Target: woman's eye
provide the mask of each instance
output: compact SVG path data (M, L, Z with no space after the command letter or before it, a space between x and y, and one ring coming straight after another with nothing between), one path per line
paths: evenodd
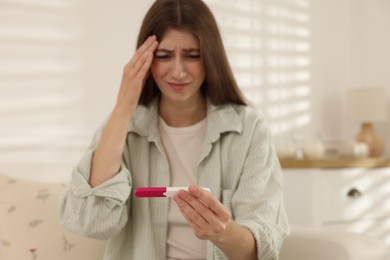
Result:
M186 54L188 55L184 55L184 57L185 59L196 60L201 58L202 57L198 54L193 54L195 55ZM159 60L166 60L171 59L174 57L170 55L155 55L155 58Z
M200 55L187 55L186 57L190 59L199 59L200 57Z
M168 55L155 55L155 57L156 59L165 60L170 58L170 56Z

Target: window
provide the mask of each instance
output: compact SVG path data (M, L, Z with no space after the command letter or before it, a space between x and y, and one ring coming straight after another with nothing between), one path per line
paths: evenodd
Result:
M282 134L305 126L311 122L310 110L311 106L310 68L311 64L310 55L310 29L309 0L208 0L207 2L215 14L223 37L228 56L237 80L245 95L256 109L267 119L273 134Z
M3 0L0 4L0 130L0 160L7 163L16 161L27 162L43 161L52 162L66 160L67 155L71 155L77 137L80 130L80 119L79 112L82 93L82 86L80 69L83 61L80 42L83 35L79 12L80 6L80 1L42 0Z
M86 138L82 114L86 88L83 83L83 73L85 69L85 54L82 50L88 28L82 22L84 11L89 9L84 7L84 1L76 0L1 0L0 6L0 162L73 162L77 161L91 137ZM311 117L309 110L311 106L310 61L309 0L206 0L216 16L224 40L227 53L238 82L244 93L253 105L268 121L273 134L282 134L309 124ZM122 18L135 19L125 14ZM133 6L130 2L125 5Z

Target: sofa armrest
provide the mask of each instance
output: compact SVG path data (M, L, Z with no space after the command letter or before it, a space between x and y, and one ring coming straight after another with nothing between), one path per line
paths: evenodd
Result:
M102 259L106 245L106 241L95 240L86 238L70 232L60 225L58 219L58 201L60 197L65 191L65 185L58 183L52 183L10 178L12 177L0 173L0 259L21 260L29 259L82 260L93 260Z
M364 234L359 234L342 231L331 231L322 229L318 229L299 227L292 227L290 236L286 238L283 244L280 255L280 260L365 260L389 260L388 249L384 242Z

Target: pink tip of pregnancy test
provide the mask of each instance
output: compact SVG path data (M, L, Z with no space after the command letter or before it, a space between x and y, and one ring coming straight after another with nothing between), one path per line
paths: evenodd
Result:
M167 191L166 187L155 187L151 188L136 188L134 193L136 197L165 197L164 193Z

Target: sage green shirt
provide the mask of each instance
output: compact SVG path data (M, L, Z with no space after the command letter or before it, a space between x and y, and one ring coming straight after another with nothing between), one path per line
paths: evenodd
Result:
M109 239L104 260L153 260L166 259L168 198L137 198L132 194L135 187L152 186L170 186L170 178L169 167L158 129L157 102L153 102L149 107L139 105L128 128L128 134L124 150L121 170L115 177L93 188L88 185L92 155L102 133L104 125L98 129L92 142L78 165L74 168L69 188L60 201L60 223L73 232L94 238ZM210 188L213 195L217 198L231 211L234 221L249 229L256 239L258 258L262 260L277 259L283 239L288 235L289 228L283 202L282 177L280 165L265 122L249 107L231 104L213 106L209 101L207 115L207 130L205 141L197 167L198 185ZM207 259L227 259L227 257L208 240L207 245Z

